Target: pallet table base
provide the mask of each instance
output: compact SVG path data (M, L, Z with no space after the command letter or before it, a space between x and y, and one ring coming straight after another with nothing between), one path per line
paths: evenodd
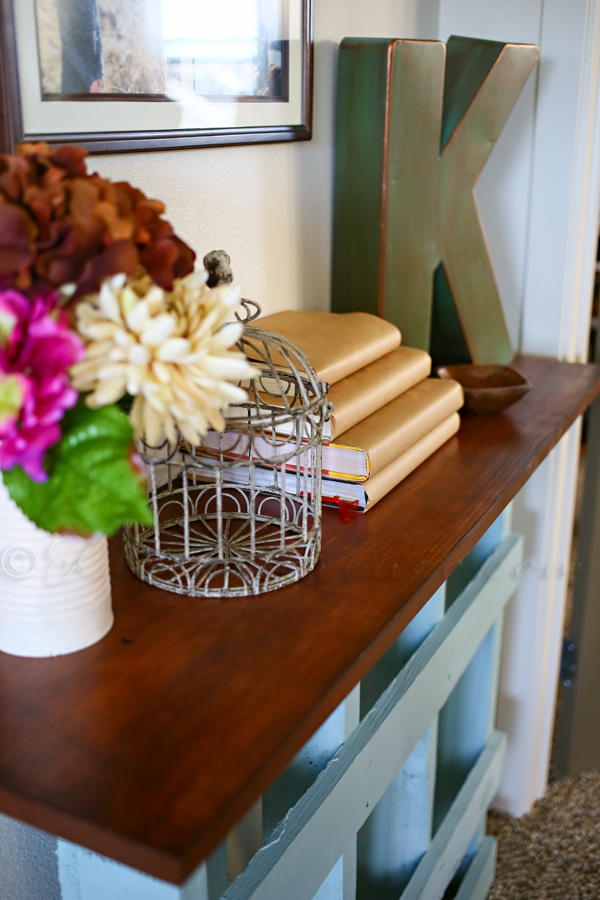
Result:
M379 665L389 683L359 721L359 698L357 688L322 727L271 790L270 809L277 809L277 792L288 799L294 796L294 781L306 784L306 770L316 769L316 776L229 888L227 884L227 854L224 845L180 888L3 817L4 847L14 846L11 854L5 852L3 882L14 886L4 900L114 900L234 900L348 900L364 897L440 900L476 839L460 889L460 900L485 898L494 874L494 843L476 836L500 781L506 737L493 729L497 683L497 647L504 607L513 593L523 550L521 537L510 533L491 552L489 535L481 540L480 568L443 615L445 587L436 592ZM436 767L439 780L445 775L441 761L451 757L455 772L476 747L476 759L453 790L445 782L436 792ZM438 733L438 720L449 709L459 725L451 742ZM229 841L236 846L236 860L249 833L247 821L245 834L233 833ZM436 793L447 807L434 834ZM15 871L14 849L26 850L27 863ZM373 693L378 674L375 669L365 681L365 693ZM390 681L393 654L402 665ZM254 819L262 814L264 802L251 812Z

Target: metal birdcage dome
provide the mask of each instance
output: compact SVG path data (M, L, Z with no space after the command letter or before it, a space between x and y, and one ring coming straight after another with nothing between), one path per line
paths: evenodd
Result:
M152 526L135 525L125 529L124 536L127 564L140 579L163 589L196 597L237 596L264 593L297 581L315 567L321 548L321 453L323 422L328 418L327 385L319 380L306 356L286 338L248 324L260 315L260 307L250 301L242 301L246 314L244 332L237 346L261 373L248 383L248 401L233 404L225 411L226 423L224 432L210 431L196 447L181 439L151 447L144 439L138 447L145 466L154 522Z

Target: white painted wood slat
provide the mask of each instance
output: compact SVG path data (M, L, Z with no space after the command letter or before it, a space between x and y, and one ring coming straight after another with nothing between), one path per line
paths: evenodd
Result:
M493 884L495 873L497 842L495 838L486 835L466 874L456 895L455 900L485 900Z
M522 538L517 535L508 535L424 642L304 796L286 816L277 834L255 857L225 895L230 900L310 900L323 882L398 772L442 706L515 589L517 569L522 558Z
M389 786L361 829L358 838L357 873L360 897L376 897L380 900L396 900L409 881L415 869L431 842L437 757L438 733L436 716L400 771ZM361 707L365 713L369 710L444 615L446 587L445 583L432 597L360 685L361 695Z
M484 813L487 809L499 785L506 748L506 734L495 731L490 736L478 760L466 780L434 838L429 849L421 861L400 900L441 900L461 861Z

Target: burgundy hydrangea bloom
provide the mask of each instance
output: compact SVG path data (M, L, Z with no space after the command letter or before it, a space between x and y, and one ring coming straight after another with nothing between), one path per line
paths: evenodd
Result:
M66 410L74 406L79 395L71 386L67 369L83 358L85 351L80 338L69 329L68 315L56 305L58 298L55 293L32 301L15 291L9 290L0 293L0 469L7 470L18 464L37 482L48 479L43 467L44 456L48 448L61 438L60 422Z
M161 217L165 210L164 203L149 198L126 182L113 183L87 171L85 160L88 151L74 145L52 150L46 143L20 145L15 156L0 155L0 289L14 288L32 299L65 284L76 284L75 298L96 292L105 278L121 273L132 275L142 264L158 286L171 291L174 279L185 276L193 270L195 255L191 248L175 235L169 222Z

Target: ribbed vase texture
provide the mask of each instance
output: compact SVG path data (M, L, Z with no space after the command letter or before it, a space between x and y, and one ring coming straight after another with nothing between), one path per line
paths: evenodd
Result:
M17 656L43 657L67 654L89 646L102 638L113 624L107 542L104 536L88 538L54 535L37 528L21 511L11 499L0 477L0 650Z

